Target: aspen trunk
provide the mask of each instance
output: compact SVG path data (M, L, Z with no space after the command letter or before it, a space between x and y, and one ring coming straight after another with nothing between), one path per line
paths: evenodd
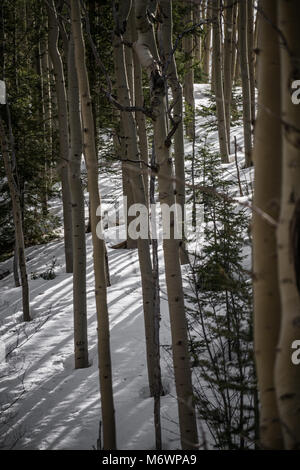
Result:
M211 23L207 23L204 28L205 33L204 40L204 48L203 67L203 71L206 78L206 81L209 82L210 72L210 68L211 46ZM210 19L212 17L211 0L207 0L206 13L206 19Z
M27 275L25 251L23 228L21 204L20 203L20 195L13 173L11 161L9 155L9 148L4 126L4 125L0 116L0 132L1 150L4 162L5 173L7 178L12 204L13 218L15 230L16 243L18 256L22 289L23 320L26 322L31 320L30 315L30 303L28 279Z
M237 85L241 78L241 73L240 54L240 49L239 34L237 35L236 48L236 59L234 65L234 83ZM239 22L239 12L237 12L237 22Z
M300 449L300 366L292 363L292 343L300 338L300 295L299 244L300 222L300 189L299 185L300 171L299 129L300 115L300 107L292 102L291 96L293 92L291 85L294 80L299 80L300 74L300 31L299 27L300 3L296 0L278 0L278 26L281 32L280 40L281 44L281 82L283 146L282 184L280 220L277 234L279 270L279 280L282 311L280 337L277 353L275 376L276 391L280 418L285 447L285 449Z
M19 287L21 286L19 278L19 274L18 265L19 265L18 254L17 242L15 238L14 248L13 265L13 271L15 287Z
M160 338L159 334L161 313L160 308L160 291L159 268L158 245L158 240L154 237L152 240L152 259L153 269L154 291L154 339L156 346L156 354L157 352L155 375L154 411L155 434L156 438L156 450L162 449L161 417L160 415L161 407L161 397L163 390L161 380L160 355ZM150 181L150 189L149 196L151 208L155 207L156 202L155 199L155 174L152 174ZM153 142L151 164L154 168L156 164L155 147ZM154 219L155 223L156 219Z
M41 62L42 71L43 79L43 85L44 89L43 93L44 97L45 121L45 139L47 146L47 153L45 163L45 179L51 179L51 171L52 173L51 162L53 149L52 138L52 106L51 97L50 74L50 70L49 57L48 46L47 41L43 41L41 53L42 53ZM45 182L46 193L45 197L47 203L47 196L48 186Z
M233 14L232 19L233 23L232 36L232 56L231 71L232 85L234 82L235 76L235 72L237 57L237 18L238 4L234 2L233 7Z
M201 49L201 37L196 34L195 34L194 38L193 55L193 56L198 67L200 66L202 58ZM202 15L202 11L203 5L201 6L202 1L200 0L192 0L193 6L193 11L192 9L193 17L193 23L195 24L199 23L200 20Z
M82 138L82 130L80 114L78 81L75 67L74 46L74 42L71 34L68 49L68 93L70 134L69 181L71 193L72 211L72 221L73 225L72 229L73 239L73 298L74 320L74 346L75 368L83 368L88 367L88 346L87 323L86 288L86 254L85 231L85 204L81 176Z
M278 280L278 273L276 243L276 228L262 218L260 214L253 213L253 242L254 332L256 365L261 408L260 413L260 445L266 449L281 449L283 444L275 393L274 374L276 351L279 336L280 322L280 298ZM263 25L260 32L259 43L259 77L258 114L255 128L254 147L253 157L255 170L254 205L278 222L279 216L281 177L281 124L279 119L281 107L280 102L280 64L278 35L272 25L277 23L276 5L273 0L261 0L261 7L268 20L261 17ZM272 176L270 179L270 169L272 169Z
M194 449L198 444L197 428L193 398L193 392L188 347L187 330L179 253L179 241L174 238L174 231L176 222L176 215L172 211L170 222L163 216L163 230L165 234L170 232L170 238L164 237L163 244L166 278L171 328L173 358L176 389L178 405L182 449ZM175 202L172 178L172 162L169 147L165 145L167 133L165 113L166 109L165 92L165 83L151 49L151 43L153 43L153 31L147 17L147 0L136 0L136 17L138 32L138 40L134 46L142 65L147 71L149 76L153 111L155 115L154 126L154 142L157 161L159 166L158 179L160 203L170 208Z
M185 100L186 111L186 115L188 119L186 130L188 136L192 138L194 133L194 114L195 110L194 89L194 80L193 57L193 37L190 33L190 35L185 35L183 39L183 46L185 58L185 71L183 89L183 93ZM192 24L193 20L192 0L187 0L188 10L185 19L185 24Z
M248 52L249 74L250 85L251 107L251 120L254 125L255 119L255 78L254 65L255 61L254 50L254 5L253 0L247 0L247 38Z
M56 16L55 4L53 0L48 7L49 31L48 42L49 50L51 57L55 79L55 86L57 99L59 131L60 161L58 165L58 169L62 183L62 192L63 210L64 230L65 256L66 264L66 272L71 273L73 268L72 265L73 256L72 251L72 222L71 197L68 176L69 131L68 128L68 119L67 100L63 65L61 56L58 47L59 28L58 24L58 20Z
M213 16L213 58L214 80L214 89L216 101L218 128L219 142L221 158L223 163L228 163L228 148L227 135L226 122L223 87L222 70L221 45L220 6L220 0L212 0Z
M146 169L149 162L149 153L147 133L146 126L146 119L144 113L138 111L135 113L139 142L139 146L141 158L142 161L145 162L145 166L144 170ZM135 52L133 50L134 76L135 102L136 107L143 107L144 103L144 96L142 84L142 70L140 62ZM143 174L145 193L147 206L148 206L149 196L149 178L148 173L144 171ZM131 15L132 27L133 41L137 40L136 32L135 19L135 14ZM134 14L135 9L135 4L133 1L132 9Z
M230 152L230 126L232 86L232 66L233 44L233 0L226 0L224 4L225 9L224 26L224 99L226 122L227 135L228 149L229 154Z
M248 46L247 23L248 19L247 10L247 1L239 1L239 52L242 84L243 100L243 115L244 137L245 165L247 167L251 166L252 162L251 158L252 146L251 123L251 96L250 83Z
M154 302L155 294L151 260L149 239L147 235L147 238L138 237L137 242L139 259L142 282L143 301L145 328L147 359L148 374L150 393L153 397L155 393L155 379L154 374L156 366L155 361L157 357L157 353L154 341ZM126 17L121 18L120 15L115 30L114 46L118 67L116 76L118 101L124 106L131 106L130 93L126 71L125 60L124 47L122 43L122 31L118 30L118 24L125 24ZM139 152L137 138L137 131L133 114L121 111L121 118L124 126L125 142L126 140L125 154L126 160L139 160ZM140 204L147 209L145 191L143 183L143 179L140 172L134 170L140 170L140 165L127 162L127 167L133 167L129 172L134 204ZM148 219L148 210L146 218Z
M113 399L110 347L109 316L108 317L105 259L105 246L103 238L97 237L97 229L99 230L101 222L100 209L100 197L98 183L98 163L95 144L94 125L94 121L92 111L90 91L85 58L85 47L81 23L80 4L80 0L71 0L71 19L75 50L75 62L77 71L81 108L82 119L84 132L84 154L86 161L88 176L88 185L91 208L91 223L95 280L95 289L98 329L98 351L102 417L103 441L103 449L116 449L116 438L114 404Z
M183 111L183 107L182 88L178 78L177 69L175 58L171 51L173 50L172 37L173 30L172 21L172 3L168 0L161 0L160 5L163 15L162 31L163 53L163 59L165 66L168 64L166 71L172 92L173 100L173 119L176 126L178 122L178 126L174 135L175 174L176 178L175 188L176 194L176 202L181 207L182 217L182 227L180 228L182 235L182 244L180 247L180 254L181 264L187 264L189 261L185 243L185 165L184 142Z
M73 258L72 249L72 224L71 197L68 176L68 162L69 140L68 121L67 100L63 65L61 56L58 47L59 30L54 1L48 8L49 29L48 38L48 45L53 67L53 71L55 79L56 101L58 112L59 140L60 152L60 160L57 167L62 183L63 218L64 222L64 236L65 250L66 272L72 272L72 262Z
M125 59L126 71L128 83L130 94L130 100L132 104L135 102L134 76L134 71L133 52L132 47L126 46L124 48L125 55ZM134 10L135 9L131 8L128 19L125 33L124 34L124 40L130 44L132 44L133 40L133 28L134 14Z
M130 208L134 203L134 202L131 184L130 163L126 161L126 151L125 151L127 144L125 132L125 124L124 119L127 119L127 115L123 113L120 113L120 133L121 137L120 154L122 161L122 174L123 194L126 199L126 206L124 203L124 207ZM126 219L126 249L137 249L137 241L130 237L129 231L129 227L134 218L128 214L128 210L127 209ZM118 75L120 74L121 64L119 63L119 59L117 50L114 46L113 50L114 56L114 67L115 71L116 83L118 80ZM133 90L134 82L133 84L132 66L132 62L128 66L129 56L127 52L126 75L127 77L127 72L129 69L131 75L130 78L130 84L131 88L130 93L130 97L134 94ZM129 7L127 12L129 15ZM125 5L126 1L125 3L121 5ZM130 57L132 60L132 55Z

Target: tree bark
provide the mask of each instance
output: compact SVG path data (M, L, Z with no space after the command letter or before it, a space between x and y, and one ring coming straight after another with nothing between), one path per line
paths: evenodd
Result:
M62 192L63 210L64 230L65 257L66 263L66 272L71 273L73 269L72 263L73 259L72 248L72 220L71 197L68 176L69 140L68 118L67 99L63 63L58 47L59 28L56 13L54 0L47 6L48 11L49 27L48 39L49 51L51 57L55 79L55 85L57 100L58 111L59 133L60 159L58 167L58 171L60 175L62 183Z
M158 246L158 242L157 238L153 237L152 242L152 261L153 269L154 291L154 340L156 347L156 368L154 372L155 383L154 404L154 420L155 426L156 450L162 450L161 415L160 417L161 410L161 397L163 390L161 379L160 354L160 334L159 336L161 312L160 307L160 291L159 268ZM155 174L152 174L150 181L150 190L149 195L151 208L156 207L155 194ZM154 168L156 164L155 147L153 142L151 164ZM155 213L153 220L156 224ZM155 230L157 228L155 224Z
M216 103L218 127L219 142L221 158L223 163L228 163L228 147L227 136L226 121L224 99L223 86L222 69L221 46L220 5L220 0L212 0L213 17L213 58L214 80L214 90L216 99Z
M254 65L255 61L254 48L254 5L253 0L247 0L247 30L248 52L249 73L250 85L251 107L251 119L253 126L255 119L255 78Z
M262 218L260 214L253 212L253 266L254 274L253 278L254 296L254 336L256 365L261 408L260 413L260 444L265 449L281 449L283 444L275 393L274 374L276 351L279 336L280 322L280 295L279 291L276 240L276 228ZM277 221L279 217L281 182L281 124L279 118L281 110L280 97L280 64L278 35L272 25L277 23L276 3L272 0L262 0L260 6L267 19L261 16L262 26L258 43L259 76L258 114L255 129L253 158L255 168L254 205ZM269 176L272 168L272 177Z
M187 334L187 324L185 314L184 300L179 253L179 241L175 239L174 234L175 224L177 223L175 215L172 211L170 223L163 216L163 229L164 233L170 232L170 238L164 237L163 244L166 278L171 327L173 359L178 406L182 449L194 449L198 444L198 438L194 404ZM159 195L160 203L170 208L175 202L173 186L172 163L169 147L164 144L167 136L166 119L165 115L166 109L165 83L158 65L154 58L151 47L153 32L147 17L147 0L137 0L136 18L138 31L138 40L134 46L142 65L147 71L149 76L153 111L155 116L154 125L154 142L157 161L159 168L158 175Z
M299 365L293 364L291 355L293 351L292 346L293 342L300 339L300 294L299 245L300 223L300 189L299 185L300 171L299 129L300 115L300 107L292 102L292 82L300 78L300 31L299 27L300 3L296 0L278 0L278 26L281 33L280 37L281 67L281 88L282 110L281 117L283 137L281 209L279 225L277 235L279 270L279 280L281 299L281 322L280 339L278 344L275 374L275 380L277 399L285 449L300 449L300 372Z
M193 57L193 34L189 34L184 36L183 41L183 47L185 59L185 69L183 89L183 93L186 107L185 112L187 120L186 132L189 137L192 138L194 133L194 115L195 111L194 88L194 80ZM188 11L185 18L185 24L193 24L193 19L192 0L186 0Z
M79 95L78 81L76 72L74 50L74 42L71 34L68 49L68 94L70 133L69 181L71 193L72 213L73 255L73 298L74 320L74 346L75 368L83 368L88 367L88 346L87 323L86 286L86 254L85 231L85 204L81 176L82 138L82 130L80 114Z
M138 237L137 243L142 283L146 344L147 356L148 378L151 397L155 395L155 379L154 374L156 366L155 361L157 357L157 353L154 340L154 302L155 294L151 260L149 238ZM125 146L125 157L127 168L133 168L129 172L134 204L140 204L147 209L145 191L143 181L140 170L140 165L131 163L127 160L139 160L140 156L137 139L137 131L133 113L121 111L121 117L124 128ZM130 91L126 71L124 47L122 43L122 30L118 30L118 24L125 24L126 17L121 18L118 14L118 20L116 24L114 42L114 48L118 65L116 77L118 101L124 106L131 106Z
M239 1L239 43L240 61L242 85L243 103L243 115L244 137L245 165L247 167L251 166L252 162L251 156L252 148L251 119L251 96L250 81L249 64L247 22L248 21L247 8L247 1Z
M4 162L4 166L9 188L12 204L13 218L15 230L16 243L18 255L22 290L22 296L23 318L24 322L27 322L31 320L30 315L30 302L29 289L26 265L25 248L23 230L22 213L20 201L20 195L13 173L11 161L9 155L9 147L2 118L0 116L0 131L1 149Z
M210 69L211 47L211 23L207 23L204 28L205 33L204 42L204 48L203 67L203 71L207 82L209 81L210 73ZM210 19L212 17L211 0L207 0L206 13L206 19Z
M232 66L233 44L233 6L234 0L226 0L224 4L225 9L224 18L224 99L226 122L227 135L228 149L229 154L230 152L230 132L231 110L232 84Z
M130 166L129 162L126 162L126 152L125 150L127 145L125 131L125 123L124 119L127 119L127 113L120 113L119 116L120 120L120 124L119 128L120 132L120 156L122 160L122 174L123 194L126 199L126 203L123 207L127 209L125 216L126 226L126 249L137 249L137 241L130 236L129 227L134 218L128 214L128 208L134 204L134 200L132 191L131 180ZM129 77L128 86L130 86L130 100L134 93L132 51L128 52L125 56L126 64L126 76L128 81L127 71L129 73ZM118 79L119 75L122 74L122 64L119 62L120 58L118 52L117 47L113 47L114 59L114 66L116 82L120 82ZM128 1L124 1L121 5L122 7L119 11L119 15L124 15L125 26L122 24L125 33L128 26L128 19L130 12L130 5ZM118 84L117 87L116 85L118 95ZM121 84L121 88L125 85ZM127 9L125 7L127 3ZM131 37L131 30L130 35ZM124 53L125 55L125 48Z
M232 37L232 55L231 72L232 84L234 83L235 77L235 73L237 57L237 21L238 3L234 3L233 6L233 14L232 18L233 22Z
M146 169L149 162L149 151L147 134L146 125L146 119L144 113L138 111L135 113L139 142L139 146L141 158L142 161L145 162L145 166L144 170ZM142 70L141 65L137 56L133 50L134 76L135 102L135 106L140 107L144 107L144 96L142 82ZM144 171L143 176L146 200L147 206L149 201L149 178L148 173ZM136 33L135 18L135 13L131 17L132 25L133 39L134 43L137 39ZM135 3L133 2L132 8L134 13L135 7Z
M162 59L164 63L165 71L168 77L168 81L172 91L173 103L173 117L174 123L177 127L174 136L175 175L176 179L175 185L176 201L181 208L182 218L182 227L180 228L182 235L182 243L180 247L180 256L181 264L187 264L189 261L185 243L185 201L186 197L185 192L185 164L184 141L183 110L182 88L178 77L175 56L171 53L173 49L172 36L173 31L172 18L172 3L168 0L160 0L161 11L163 16L162 31L163 55Z
M94 125L94 120L92 111L90 91L85 58L85 47L81 23L80 4L80 0L71 0L71 19L75 50L75 62L77 71L81 108L82 119L84 132L84 153L88 175L88 186L90 198L91 210L91 223L95 280L95 289L98 329L98 350L100 385L102 412L103 444L103 449L116 449L116 440L115 417L112 384L112 371L111 366L110 343L109 321L107 301L107 294L105 262L105 246L103 238L97 237L97 231L101 230L100 201L100 197L98 183L98 163L95 144Z

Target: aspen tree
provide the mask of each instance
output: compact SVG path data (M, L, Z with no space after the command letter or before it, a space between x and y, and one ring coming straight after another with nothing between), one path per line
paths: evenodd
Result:
M237 57L237 21L238 3L234 3L233 6L233 12L232 19L233 23L232 36L232 55L231 72L232 84L233 84L235 77L235 72Z
M249 64L247 22L248 21L247 6L247 0L243 0L239 2L239 17L238 21L239 27L239 50L240 66L242 83L243 105L243 115L244 137L245 165L247 167L251 166L252 162L251 158L252 146L251 121L251 96L250 81Z
M47 5L49 26L48 41L49 52L51 57L55 79L55 85L58 111L59 133L60 159L58 166L58 170L61 178L62 184L63 217L64 223L64 236L66 267L66 272L71 273L73 268L72 265L73 256L72 251L72 223L71 196L68 177L68 164L69 142L68 115L66 90L63 63L58 47L59 29L54 0Z
M22 291L22 297L23 319L25 323L31 320L30 315L30 298L26 263L24 237L23 230L23 221L19 191L13 173L12 164L9 153L9 148L4 125L2 118L0 117L0 134L1 150L4 163L5 173L7 178L10 195L11 196L13 217L14 224L18 264L19 262Z
M140 155L141 159L145 164L145 169L149 163L149 153L145 114L140 111L136 111L135 115L137 127L139 142ZM135 103L135 106L140 107L144 107L144 97L142 81L142 70L140 62L134 50L133 51L134 77ZM135 21L135 0L133 0L132 7L132 13L130 19L131 19L132 37L134 43L137 39ZM143 176L146 200L147 205L148 207L149 195L149 178L148 173L144 171Z
M260 413L260 445L266 449L281 449L283 444L275 391L274 374L276 351L279 336L280 322L280 295L279 291L276 240L276 228L268 222L258 213L253 212L253 255L254 319L254 336L256 365L261 408ZM259 37L258 52L258 115L255 127L253 159L255 168L254 205L278 222L279 216L281 179L281 124L279 118L281 110L280 99L280 65L278 33L271 25L277 23L276 5L273 0L261 0L261 8L266 18L261 16L262 26ZM270 178L270 167L273 171Z
M293 89L292 84L294 80L299 80L300 74L300 30L299 26L300 4L298 0L278 0L278 26L280 33L281 78L281 90L282 110L281 117L283 136L282 174L280 219L277 233L279 272L279 280L281 299L281 320L280 339L278 344L275 374L275 381L279 412L284 441L285 449L300 449L300 366L292 362L293 342L300 339L300 294L299 244L300 224L300 155L299 138L300 106L293 103L292 98Z
M182 222L181 232L183 237L180 249L180 254L181 264L188 264L188 258L184 239L185 221L185 164L184 141L183 110L182 88L178 76L175 57L172 53L173 48L172 37L173 30L172 19L172 3L168 0L162 0L159 2L161 9L162 19L162 23L161 27L162 31L163 60L165 69L172 92L173 102L173 118L174 122L177 127L174 137L175 174L176 178L175 186L176 190L176 202L181 206Z
M174 234L175 224L177 223L175 215L172 211L170 223L163 216L163 229L164 233L170 232L170 238L164 237L163 244L168 299L171 327L173 359L178 407L182 449L192 449L198 446L198 438L194 404L187 334L187 324L185 314L184 300L181 271L179 256L179 240L175 239ZM138 40L134 46L142 65L147 71L150 81L152 108L154 115L154 142L157 161L159 168L158 175L159 195L160 203L165 204L170 208L175 202L172 178L172 161L169 147L165 144L167 133L165 113L166 109L165 92L165 83L158 65L154 58L151 46L154 42L152 25L148 22L147 11L147 0L136 0L136 21L138 32Z
M225 0L224 5L225 9L224 18L224 100L225 110L226 124L227 134L228 150L230 154L230 126L231 106L232 84L232 66L233 44L233 15L234 11L233 6L234 0Z
M221 44L220 8L220 0L212 0L213 37L213 58L214 80L214 89L216 100L217 116L217 120L219 140L220 151L222 162L224 163L228 162L228 145L227 136L226 121L223 86L222 69Z
M138 237L137 242L142 283L143 301L146 341L148 374L150 393L152 397L155 392L155 382L154 373L156 366L155 362L158 356L156 350L154 340L154 300L155 296L150 249L149 238ZM133 113L121 111L121 117L124 128L125 146L125 160L127 160L127 166L133 168L129 173L132 193L134 203L146 206L146 199L143 179L140 173L140 168L139 164L133 164L129 162L140 159L137 137L137 131ZM119 103L125 107L131 106L130 92L126 70L124 46L122 43L122 33L125 31L118 26L126 24L127 15L121 16L118 13L115 29L114 46L118 67L116 73L116 78L117 94ZM131 2L128 2L129 7Z
M194 133L194 115L195 111L194 88L194 80L193 57L193 36L190 34L184 36L183 41L183 47L185 59L185 69L183 89L183 93L185 100L186 109L186 113L188 117L188 122L186 130L188 136L192 138ZM193 17L192 0L186 0L187 8L187 12L185 18L185 23L190 25L193 21Z
M250 85L251 107L251 118L253 125L255 120L255 75L254 66L255 62L254 45L254 5L253 0L247 0L247 39L248 53L249 75Z
M199 67L202 59L201 48L202 50L202 45L201 36L198 36L196 33L194 37L193 56L195 60ZM195 24L199 23L202 15L203 8L203 4L201 5L202 1L200 0L192 0L193 6L192 12L193 14L193 23Z
M95 144L94 125L88 76L87 72L85 54L85 47L81 23L80 0L71 0L71 21L75 52L75 61L78 79L82 120L83 128L84 154L86 162L88 177L88 186L91 208L91 227L92 233L96 304L98 329L98 351L102 417L103 441L103 449L116 449L116 436L114 407L112 383L112 375L110 347L109 319L107 301L107 284L105 264L105 246L103 238L97 237L97 231L101 223L101 217L98 215L101 209L98 182L98 163Z
M127 114L119 113L120 122L119 133L120 139L119 154L121 158L122 162L122 174L123 194L126 198L126 206L123 207L127 210L126 219L126 249L137 249L137 241L132 238L129 233L129 226L134 219L134 217L128 214L128 208L132 206L134 202L131 184L131 179L132 175L130 171L130 166L126 160L125 150L126 146L125 125L124 119L127 119ZM119 62L119 58L117 52L117 48L115 47L113 48L114 58L114 66L116 81L117 82L117 77L118 77L121 65ZM131 93L133 93L133 81L131 81Z
M44 125L45 129L45 139L47 146L47 151L49 156L50 164L45 161L45 179L51 177L52 168L51 167L51 159L53 150L52 135L52 104L51 91L49 54L48 45L46 40L42 41L41 55L41 64L43 79L43 93L44 97L45 123ZM47 193L48 191L47 182L45 182L45 201L47 205Z
M129 45L124 47L125 59L126 71L128 83L130 94L130 98L131 104L135 102L134 76L134 72L133 51L131 45L133 41L133 33L134 10L135 9L131 8L129 14L128 20L126 25L126 29L124 35L124 39Z
M74 46L73 36L71 35L68 48L68 93L70 136L69 179L71 194L72 209L73 257L73 298L74 320L74 344L75 368L81 368L88 367L88 347L87 324L86 287L86 254L85 231L85 206L83 190L81 178L81 160L83 148L82 143L82 130L80 113L78 81L75 67Z
M205 36L204 36L203 67L203 71L207 82L209 81L210 71L211 46L211 30L212 30L210 21L204 27ZM206 5L206 19L208 20L212 18L211 0L207 0Z

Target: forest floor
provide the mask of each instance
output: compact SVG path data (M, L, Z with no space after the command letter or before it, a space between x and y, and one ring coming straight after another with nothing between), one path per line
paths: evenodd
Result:
M96 447L101 413L97 353L97 340L91 235L87 233L87 293L89 352L90 368L75 370L73 362L73 336L72 275L65 273L63 239L44 245L34 246L26 249L27 264L30 281L30 298L32 321L27 324L22 323L21 289L14 287L13 273L0 281L0 449L92 449ZM112 286L108 288L108 305L110 317L112 362L118 448L127 450L154 449L155 443L153 417L153 401L148 395L141 284L137 251L111 248L125 235L121 225L121 233L115 238L116 227L105 229ZM166 393L161 400L161 412L164 449L180 449L177 408L170 354L170 330L161 243L159 247L161 291L161 359L163 383ZM214 116L197 115L196 121L197 149L206 141L212 151L218 151L218 142ZM112 200L121 197L121 180L111 174L100 173L100 185L103 204L109 216L113 206ZM198 110L209 106L208 85L195 85L196 106ZM224 178L236 181L236 165L231 155L231 163L224 166ZM49 271L54 260L55 279L50 280L40 279L39 274ZM249 178L250 172L242 169L243 154L238 150L238 161L242 179ZM242 129L240 125L232 129L232 137L236 136L238 145L242 145ZM57 200L50 205L53 213L61 214L61 201ZM12 259L0 264L0 269L12 271ZM186 142L186 154L192 154L192 142Z

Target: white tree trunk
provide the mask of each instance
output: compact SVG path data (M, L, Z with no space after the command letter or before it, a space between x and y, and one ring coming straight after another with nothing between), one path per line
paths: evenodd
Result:
M49 50L52 62L55 79L55 85L58 110L59 134L60 156L60 161L58 165L58 171L60 175L62 183L63 216L64 224L64 237L65 249L66 271L68 273L73 271L72 263L73 259L72 248L72 223L71 196L68 177L69 139L68 118L67 99L63 65L61 56L58 47L59 28L56 13L54 0L48 6L49 29L48 38Z
M170 239L164 238L163 244L167 290L170 316L174 370L178 405L182 449L194 449L198 444L198 438L194 404L187 334L187 324L185 314L184 300L179 253L179 240L174 239L174 231L177 221L174 213L169 225L165 217L163 219L163 233L170 231ZM164 144L167 136L166 120L165 83L153 54L156 52L150 47L154 43L152 27L149 23L147 16L147 0L136 0L136 17L138 32L138 40L134 46L142 65L147 71L149 76L153 111L155 117L154 124L154 140L155 150L159 167L158 178L160 203L165 204L170 208L175 202L173 186L172 161L169 147Z
M275 391L274 376L276 349L279 337L280 321L280 297L278 281L278 274L276 240L276 227L267 222L255 211L253 217L253 264L254 312L254 338L256 365L260 403L260 444L265 449L281 449L283 444ZM281 124L278 118L281 112L280 97L280 72L279 39L277 33L271 24L277 24L276 5L273 0L261 0L261 7L267 19L260 15L263 26L260 31L259 44L259 76L258 115L255 127L253 159L255 168L254 191L254 205L278 222L279 216L281 181ZM272 168L272 177L269 176Z
M280 338L277 350L275 377L276 391L280 418L285 447L289 450L300 448L300 367L292 362L293 342L300 339L300 278L299 255L300 225L300 157L299 138L300 106L292 103L292 82L300 78L300 30L299 26L300 4L298 0L278 0L278 26L281 32L280 40L281 62L281 92L282 106L281 117L283 137L281 204L280 221L277 234L279 271L279 281L282 307Z
M92 111L89 83L86 66L85 53L85 47L81 23L80 4L80 0L71 0L71 14L72 32L74 40L75 50L75 60L78 79L83 126L84 132L84 153L88 175L88 186L90 198L91 210L91 223L95 280L95 288L98 330L98 351L102 416L103 440L103 449L116 449L116 436L112 380L110 344L109 319L107 301L107 285L105 263L105 247L104 240L97 236L97 225L102 222L99 216L100 204L100 197L98 183L98 162L95 145L94 122Z
M88 346L87 323L86 286L86 254L85 231L85 204L81 176L81 161L83 148L82 141L82 130L80 113L78 80L76 72L74 50L74 42L71 34L68 50L68 94L70 133L69 181L71 192L72 211L73 255L73 299L74 321L74 346L75 368L81 368L88 367Z

